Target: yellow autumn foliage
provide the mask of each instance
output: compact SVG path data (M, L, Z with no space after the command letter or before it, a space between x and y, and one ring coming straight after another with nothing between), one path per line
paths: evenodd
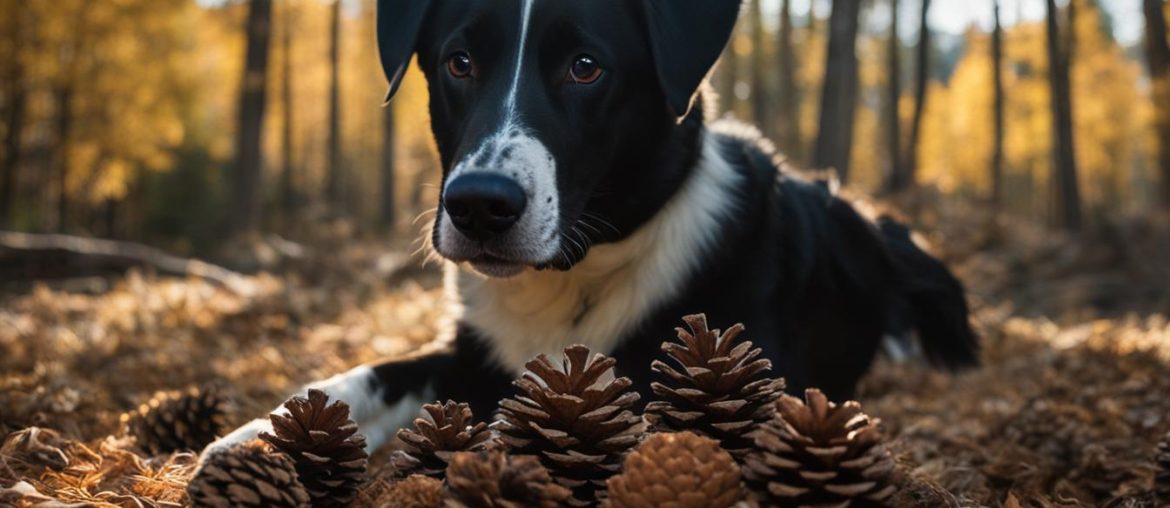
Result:
M1141 86L1142 64L1126 56L1116 41L1102 30L1101 12L1089 2L1078 3L1073 64L1071 73L1076 154L1085 207L1106 212L1124 211L1150 199L1148 160L1152 155L1148 141L1151 105ZM948 192L973 192L983 196L990 192L990 169L994 138L994 94L989 34L973 30L966 37L967 48L948 84L932 82L920 152L922 162L920 182ZM1047 210L1052 152L1052 127L1045 26L1039 22L1016 25L1005 32L1004 74L1006 95L1005 184L1009 204L1019 212L1043 214Z

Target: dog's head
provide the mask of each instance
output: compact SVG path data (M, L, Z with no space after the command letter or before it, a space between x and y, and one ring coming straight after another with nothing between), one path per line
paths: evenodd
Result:
M644 222L667 200L682 177L681 161L693 156L694 140L676 140L675 125L690 116L696 90L726 44L739 10L739 0L378 0L378 45L392 96L414 54L429 83L431 123L444 169L441 200L433 231L434 247L444 258L467 263L488 276L509 277L529 268L568 269L583 258L593 243L621 240Z

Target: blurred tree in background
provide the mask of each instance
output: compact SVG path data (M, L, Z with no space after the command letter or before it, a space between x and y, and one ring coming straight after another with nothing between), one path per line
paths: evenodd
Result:
M1161 178L1161 204L1170 209L1170 42L1167 38L1166 17L1166 8L1162 0L1143 0L1143 11L1145 19L1145 29L1146 58L1153 90L1157 152Z
M409 222L433 204L437 178L421 76L413 68L392 108L380 108L386 90L375 49L374 0L0 0L0 228L141 240L197 254L214 250L232 234L264 232L300 239L316 224L343 224L350 235L413 234ZM1170 8L1165 0L1129 0L1141 10L1144 36L1119 41L1112 6L1100 0L1051 1L1052 24L1040 9L1021 16L1021 0L987 2L985 18L961 33L933 25L951 4L941 0L752 0L712 79L723 113L757 124L797 166L836 169L854 189L888 194L918 187L936 188L945 194L986 200L1006 213L1068 228L1074 217L1090 223L1170 205L1170 62L1165 19ZM1066 206L1075 192L1080 207Z
M272 0L250 0L246 25L246 45L244 75L240 95L235 150L233 204L228 231L233 234L254 234L258 232L261 211L258 196L262 181L261 154L261 140L268 93L269 67L269 50L272 37Z

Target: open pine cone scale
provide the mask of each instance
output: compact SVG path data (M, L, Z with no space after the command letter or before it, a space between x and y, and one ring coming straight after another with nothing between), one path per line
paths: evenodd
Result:
M455 499L453 505L471 508L520 508L524 507L555 508L567 500L571 494L569 490L555 482L547 471L535 457L527 456L510 457L498 451L462 452L454 455L447 472L448 485Z
M734 325L725 332L709 328L705 316L696 315L683 318L689 329L677 328L678 342L663 343L662 350L675 365L659 360L652 361L651 369L663 378L650 384L651 390L659 398L646 406L647 418L658 431L692 431L716 439L735 456L742 457L752 445L745 435L769 419L775 410L771 403L779 396L784 385L783 380L764 377L764 373L772 368L771 361L759 358L763 352L748 341L736 341L745 328L741 325Z
M141 447L154 455L184 450L200 450L212 442L225 428L225 421L229 405L227 400L215 386L201 388L191 388L185 391L159 392L135 410L122 416L129 432Z
M188 485L188 495L192 506L196 508L234 508L238 507L305 508L310 507L310 495L299 480L294 462L284 454L273 453L262 444L252 443L212 455L198 474Z
M616 363L612 358L602 355L592 355L585 346L572 346L565 349L564 358L558 365L543 354L527 364L527 371L514 384L522 394L500 402L500 417L493 426L499 431L501 440L512 454L538 456L558 484L573 489L572 505L581 506L595 503L595 492L603 489L605 480L620 469L621 460L627 450L636 445L644 429L642 419L630 410L641 396L630 390L632 383L628 378L607 379Z
M742 485L740 469L732 457L713 440L688 432L678 433L658 433L651 436L626 458L622 472L608 481L608 497L603 506L610 508L671 507L676 508L728 508L742 501L746 494Z
M284 412L270 415L274 433L261 433L260 438L292 458L297 472L315 507L347 506L353 501L359 485L366 480L368 455L365 450L366 442L364 435L358 434L358 424L349 418L349 407L342 400L330 403L329 396L323 391L310 389L307 397L294 397L284 404Z
M403 429L398 432L398 438L406 445L406 449L395 452L391 457L392 463L401 475L420 474L436 478L444 474L453 455L458 452L487 449L495 446L495 438L485 422L476 422L469 405L452 401L423 405L423 416L414 420L414 429Z
M757 449L747 456L744 474L759 490L768 494L770 503L785 506L881 506L896 490L893 480L894 462L882 445L876 421L865 415L857 403L833 404L819 390L807 390L805 401L784 395L776 404L779 413L773 420L751 434Z

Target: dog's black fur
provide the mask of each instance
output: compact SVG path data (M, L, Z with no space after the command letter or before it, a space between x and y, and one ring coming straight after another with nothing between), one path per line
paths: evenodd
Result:
M645 394L650 382L649 362L662 356L657 345L668 339L684 314L704 312L712 324L744 323L752 340L774 364L775 373L787 379L790 393L798 393L805 387L819 387L835 400L847 400L873 360L884 335L919 331L923 352L934 365L955 369L974 365L977 360L977 338L968 325L968 312L962 287L944 266L915 245L905 227L883 217L877 227L831 191L831 185L778 172L772 156L750 139L729 135L720 139L724 149L744 174L739 214L722 228L718 248L707 258L687 289L652 315L612 353L618 360L618 375L630 377ZM490 363L490 346L474 329L460 327L454 347L446 352L383 364L375 369L387 388L387 403L432 386L440 399L467 400L480 415L490 415L499 399L510 393L513 374Z
M546 289L546 299L572 298L562 312L531 315L463 314L450 341L410 357L357 369L316 385L347 401L373 447L410 420L423 398L469 401L478 417L489 418L500 399L512 394L511 384L531 349L553 354L587 334L618 360L618 374L632 378L637 389L648 394L651 361L685 314L706 313L713 326L745 324L749 335L793 391L815 385L837 400L851 397L887 334L905 335L917 329L922 352L937 365L954 368L975 364L978 351L961 286L944 266L916 246L905 227L889 220L870 222L822 181L807 180L784 171L758 137L724 126L708 126L703 108L691 106L703 80L727 42L739 10L738 0L379 0L379 44L392 95L414 54L429 83L431 122L445 174L433 239L437 253L485 276L449 271L451 296L466 309L494 309L492 302L513 296L508 276ZM255 420L212 445L205 454L244 441L269 428L266 420ZM621 286L625 299L607 307L606 293L582 288ZM620 267L636 264L635 273L595 270L598 258L611 263ZM573 277L587 281L557 294L558 284ZM461 284L468 279L495 292L475 293ZM632 278L649 272L672 280ZM674 218L672 228L660 228L662 220Z
M735 215L719 226L714 247L682 291L654 310L611 352L619 361L619 371L645 390L650 380L648 365L683 314L705 312L713 324L745 323L751 337L794 389L816 385L838 400L850 396L887 332L921 331L921 346L930 360L947 367L971 366L976 360L976 340L970 328L962 288L945 267L915 246L905 228L885 219L878 228L824 185L781 172L772 155L750 136L714 134L725 159L742 174L735 195ZM726 41L739 5L727 0L539 2L532 26L533 47L548 48L524 74L522 105L528 123L556 158L563 228L587 212L604 218L618 230L580 231L587 245L623 240L652 218L677 191L695 167L705 120L702 108L689 109L692 95ZM396 88L411 53L416 52L430 84L433 129L446 171L470 153L500 120L497 110L505 81L488 74L511 68L518 5L516 1L437 0L429 2L382 1L380 32L387 74ZM454 348L447 353L382 365L376 369L390 403L429 384L441 399L470 400L479 414L487 414L508 391L514 374L491 363L492 340L469 326L460 326ZM559 74L579 52L598 56L607 72L593 85L566 84ZM445 58L458 47L476 56L477 75L471 80L454 80L444 72ZM588 253L569 249L567 257L548 261L552 269L569 270Z

